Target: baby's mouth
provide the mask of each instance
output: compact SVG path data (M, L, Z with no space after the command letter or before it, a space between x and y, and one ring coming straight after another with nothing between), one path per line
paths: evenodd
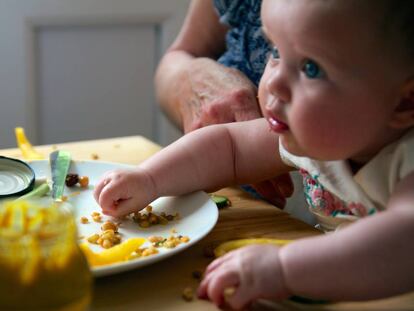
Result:
M275 132L277 133L281 133L286 131L289 130L289 126L285 123L273 117L268 117L267 120L269 124L270 129Z

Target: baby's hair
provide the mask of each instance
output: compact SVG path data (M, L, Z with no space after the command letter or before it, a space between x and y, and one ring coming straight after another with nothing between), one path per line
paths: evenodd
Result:
M385 35L391 35L392 37L399 36L402 44L402 48L406 49L407 54L411 60L414 60L414 0L383 0L381 1L369 1L374 6L383 4L382 8L383 10L383 26L385 31Z

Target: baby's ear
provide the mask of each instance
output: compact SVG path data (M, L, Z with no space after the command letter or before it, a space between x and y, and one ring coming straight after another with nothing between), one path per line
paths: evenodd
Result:
M390 127L397 129L402 129L409 128L414 126L414 77L406 82L403 86L399 102L396 106L393 113L392 117L390 121Z

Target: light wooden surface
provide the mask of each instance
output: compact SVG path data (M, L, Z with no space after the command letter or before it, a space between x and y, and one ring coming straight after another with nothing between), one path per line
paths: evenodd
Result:
M293 239L320 234L320 232L308 225L292 218L280 210L262 201L255 200L241 190L234 188L224 188L219 193L228 196L232 203L231 207L220 210L218 223L212 231L201 241L182 253L150 266L116 275L96 279L94 289L94 295L91 307L91 311L168 310L218 310L214 305L206 301L195 299L189 303L180 298L184 287L190 287L196 290L199 281L192 276L193 271L202 271L212 259L205 256L205 249L231 239L254 237L271 237L283 239ZM151 155L160 150L159 146L140 136L61 144L35 148L46 155L57 148L69 151L75 160L91 160L94 155L98 155L98 160L134 164L138 164ZM317 305L301 304L288 301L277 303L264 302L254 308L263 310L414 310L414 293L372 302L344 303ZM15 149L0 150L0 155L16 157L21 158L19 150Z

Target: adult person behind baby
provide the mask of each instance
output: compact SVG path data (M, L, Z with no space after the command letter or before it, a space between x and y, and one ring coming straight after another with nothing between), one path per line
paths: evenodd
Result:
M221 0L208 1L204 0L196 0L191 2L189 10L181 31L162 59L158 67L155 79L157 97L164 111L173 123L186 133L211 124L243 121L260 118L261 114L257 99L257 85L264 70L269 50L269 46L262 33L260 16L261 0L239 0L235 1ZM286 174L274 179L255 184L254 188L271 203L282 208L286 202L285 197L291 196L293 189L290 177Z

